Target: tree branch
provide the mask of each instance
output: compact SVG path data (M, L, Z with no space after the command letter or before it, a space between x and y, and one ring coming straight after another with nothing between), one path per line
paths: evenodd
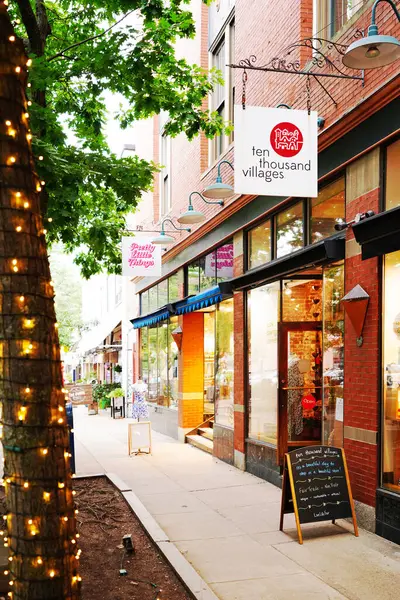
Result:
M137 9L133 9L127 13L119 20L102 32L96 35L71 45L65 48L58 53L49 58L48 61L51 61L55 59L60 57L64 57L64 53L72 49L80 46L90 41L100 38L106 34L125 19Z
M51 28L48 19L46 8L43 0L36 0L36 15L40 33L43 43L45 43L46 39L51 33Z
M41 56L43 52L43 45L39 27L37 20L29 0L16 0L21 16L23 22L26 29L29 40L30 46L30 50L39 56Z

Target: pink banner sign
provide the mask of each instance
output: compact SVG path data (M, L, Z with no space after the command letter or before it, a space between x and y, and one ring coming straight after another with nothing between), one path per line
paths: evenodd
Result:
M152 244L149 240L143 238L127 237L122 237L122 256L123 264L122 273L124 276L137 277L159 277L161 274L161 246Z
M212 253L206 256L205 267L205 277L215 277L215 273L218 278L229 278L233 277L233 259L234 257L233 244L225 244Z

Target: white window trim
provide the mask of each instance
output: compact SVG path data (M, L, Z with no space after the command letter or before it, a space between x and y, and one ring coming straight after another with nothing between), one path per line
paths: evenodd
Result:
M162 148L163 138L166 137L166 151L167 149L166 164L161 169L159 175L159 196L160 218L161 219L168 215L172 208L171 187L171 138L164 135L164 127L160 130L159 141L159 149L160 163L162 163ZM165 207L164 190L165 178L168 178L168 205Z
M235 12L233 10L221 29L220 33L209 50L208 59L209 71L214 65L214 60L215 52L223 40L225 47L225 67L223 72L224 82L224 101L225 121L233 120L233 113L234 109L232 95L231 96L232 83L234 76L234 70L227 66L231 52L231 26L235 19ZM231 136L224 136L224 141L221 153L217 156L216 145L216 137L208 141L208 162L209 166L224 155L231 141ZM213 93L210 93L208 100L210 110L214 110Z

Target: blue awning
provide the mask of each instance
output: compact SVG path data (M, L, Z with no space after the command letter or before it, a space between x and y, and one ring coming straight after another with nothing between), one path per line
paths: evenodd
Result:
M135 318L130 321L133 325L134 329L138 329L146 326L150 326L156 324L169 318L169 316L173 313L171 305L167 305L157 310L152 313Z
M183 300L174 303L174 308L175 314L180 315L189 313L219 303L227 296L222 294L219 285L194 296L187 297Z

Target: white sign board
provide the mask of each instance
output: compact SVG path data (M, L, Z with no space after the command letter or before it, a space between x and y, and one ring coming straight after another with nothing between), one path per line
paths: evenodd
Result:
M152 244L150 240L126 236L122 238L122 259L123 263L122 270L122 275L133 277L140 276L157 277L161 275L161 245Z
M244 110L241 106L235 105L235 194L254 194L272 196L316 197L318 193L317 148L317 113L312 111L309 116L307 111L247 106Z
M343 422L344 410L344 402L343 398L337 397L336 400L335 416L335 420Z
M144 449L148 449L151 454L152 439L151 441L151 421L144 421L140 422L128 423L128 451L129 457L132 452L138 452Z

